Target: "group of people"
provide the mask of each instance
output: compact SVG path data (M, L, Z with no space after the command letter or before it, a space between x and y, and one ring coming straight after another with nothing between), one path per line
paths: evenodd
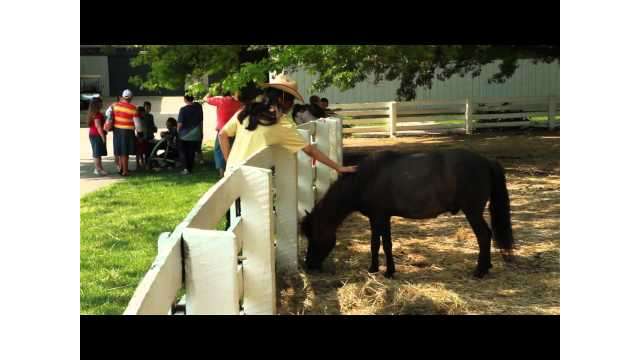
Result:
M157 141L155 135L158 131L151 110L151 102L145 101L143 106L136 107L132 102L133 94L130 90L124 90L121 96L117 96L117 101L109 106L103 115L103 102L101 98L93 98L90 104L87 119L89 130L89 135L95 167L94 174L100 176L107 175L102 163L102 156L107 156L107 136L109 132L113 132L113 153L115 157L118 173L122 176L129 176L129 156L136 155L136 170L146 167L154 145ZM185 105L180 110L177 120L171 117L166 120L167 137L177 140L181 160L184 164L183 174L191 174L197 154L202 162L203 118L203 113L201 105L195 102L193 97L189 95L184 95Z
M292 113L292 117L297 125L299 125L322 118L335 115L328 107L329 105L329 101L326 97L321 99L318 95L312 95L309 99L309 104L297 104L293 106Z
M321 99L315 95L311 97L308 105L294 105L295 99L304 101L298 90L296 82L281 74L264 84L249 86L233 94L228 93L223 96L205 96L204 103L215 106L217 114L214 162L222 177L227 174L256 152L269 145L279 145L293 153L301 150L314 159L341 173L354 172L358 169L354 166L340 166L299 135L295 125L331 115L326 98ZM136 155L138 166L143 165L147 159L157 131L150 111L152 105L146 101L143 107L136 108L132 103L133 93L125 89L120 99L109 107L105 114L101 113L102 101L96 98L91 102L88 115L89 133L97 175L106 175L100 158L107 155L106 138L109 131L113 131L113 149L120 175L128 176L128 155ZM192 174L196 154L201 152L203 136L203 108L191 95L184 95L185 106L180 109L177 121L171 117L167 121L167 128L177 134L180 156L184 163L183 174Z

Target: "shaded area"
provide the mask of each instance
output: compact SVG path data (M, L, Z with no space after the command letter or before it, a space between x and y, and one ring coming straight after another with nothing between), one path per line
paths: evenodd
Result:
M302 273L290 278L280 278L279 314L560 314L560 143L559 132L536 131L526 134L485 134L469 136L451 136L387 139L345 139L345 163L354 163L361 156L373 150L392 149L405 152L422 151L437 148L461 147L476 151L490 158L498 159L505 168L512 207L513 227L517 244L516 261L511 264L504 263L496 250L492 249L492 269L486 278L477 280L471 276L477 261L478 249L475 236L463 215L442 215L436 219L412 220L394 217L392 221L392 235L397 273L392 281L383 277L385 255L380 251L380 274L367 274L370 261L370 232L367 218L357 213L352 214L338 230L338 244L335 251L337 268L335 273L308 274Z

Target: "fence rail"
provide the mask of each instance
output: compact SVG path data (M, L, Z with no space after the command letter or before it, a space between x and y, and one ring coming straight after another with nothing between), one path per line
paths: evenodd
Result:
M124 314L129 315L168 314L177 302L184 303L186 314L276 314L276 273L297 271L304 247L304 240L298 233L298 223L305 210L310 211L337 177L337 172L319 163L313 164L311 158L300 152L295 155L278 146L270 146L257 153L210 188L199 200L184 220L170 233L161 234L158 241L158 255L138 286ZM298 130L302 136L338 163L342 164L342 123L340 119L331 118L317 120L300 126ZM229 230L221 231L214 229L229 208L232 215ZM180 299L176 299L183 288L186 295Z
M333 109L343 120L344 124L350 126L344 129L344 134L356 134L387 135L391 137L406 134L412 131L437 132L449 132L456 131L470 134L478 128L523 127L545 127L549 129L559 127L559 122L555 119L560 110L560 102L558 97L481 97L470 99L448 100L436 100L405 102L388 102L349 104L336 104ZM547 116L547 122L535 122L530 119L535 116Z

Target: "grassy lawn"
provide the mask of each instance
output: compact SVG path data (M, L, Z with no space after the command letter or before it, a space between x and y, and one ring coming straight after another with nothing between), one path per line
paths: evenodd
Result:
M126 180L89 194L80 199L81 265L80 289L81 295L81 314L122 314L126 307L137 285L148 270L157 253L157 240L160 233L172 231L177 224L182 221L198 200L219 178L217 171L212 167L212 152L210 148L204 152L206 164L196 168L192 176L181 176L177 170L134 174Z
M542 124L546 124L547 122L547 116L532 116L534 117L530 117L530 121L534 123ZM555 118L556 122L560 120L560 116L556 114Z

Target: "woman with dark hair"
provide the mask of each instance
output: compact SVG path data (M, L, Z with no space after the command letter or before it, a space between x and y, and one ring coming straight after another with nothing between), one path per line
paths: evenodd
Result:
M188 94L184 96L185 105L179 111L177 123L178 123L179 145L180 143L181 153L184 159L185 167L183 171L183 175L189 175L193 172L195 155L202 141L203 112L202 107L199 103L194 102L194 97Z
M87 124L89 128L89 137L92 149L92 153L95 167L94 172L95 175L102 176L107 175L107 172L104 170L101 157L107 155L106 142L106 133L103 128L105 122L105 118L101 111L103 104L101 98L93 98L90 103L87 118Z
M297 84L283 75L279 75L269 83L262 85L268 87L260 100L247 105L226 124L220 133L221 148L227 164L227 174L237 167L257 151L271 145L279 145L293 153L302 150L313 158L341 173L357 171L357 167L353 166L346 167L338 165L315 147L307 143L299 134L292 119L287 115L292 108L295 98L302 99L297 89ZM230 148L229 137L235 136L234 148Z
M319 97L314 95L310 99L310 103L307 105L303 105L297 108L297 110L294 106L294 112L292 115L298 125L322 118L326 118L327 114L324 110L319 104Z

